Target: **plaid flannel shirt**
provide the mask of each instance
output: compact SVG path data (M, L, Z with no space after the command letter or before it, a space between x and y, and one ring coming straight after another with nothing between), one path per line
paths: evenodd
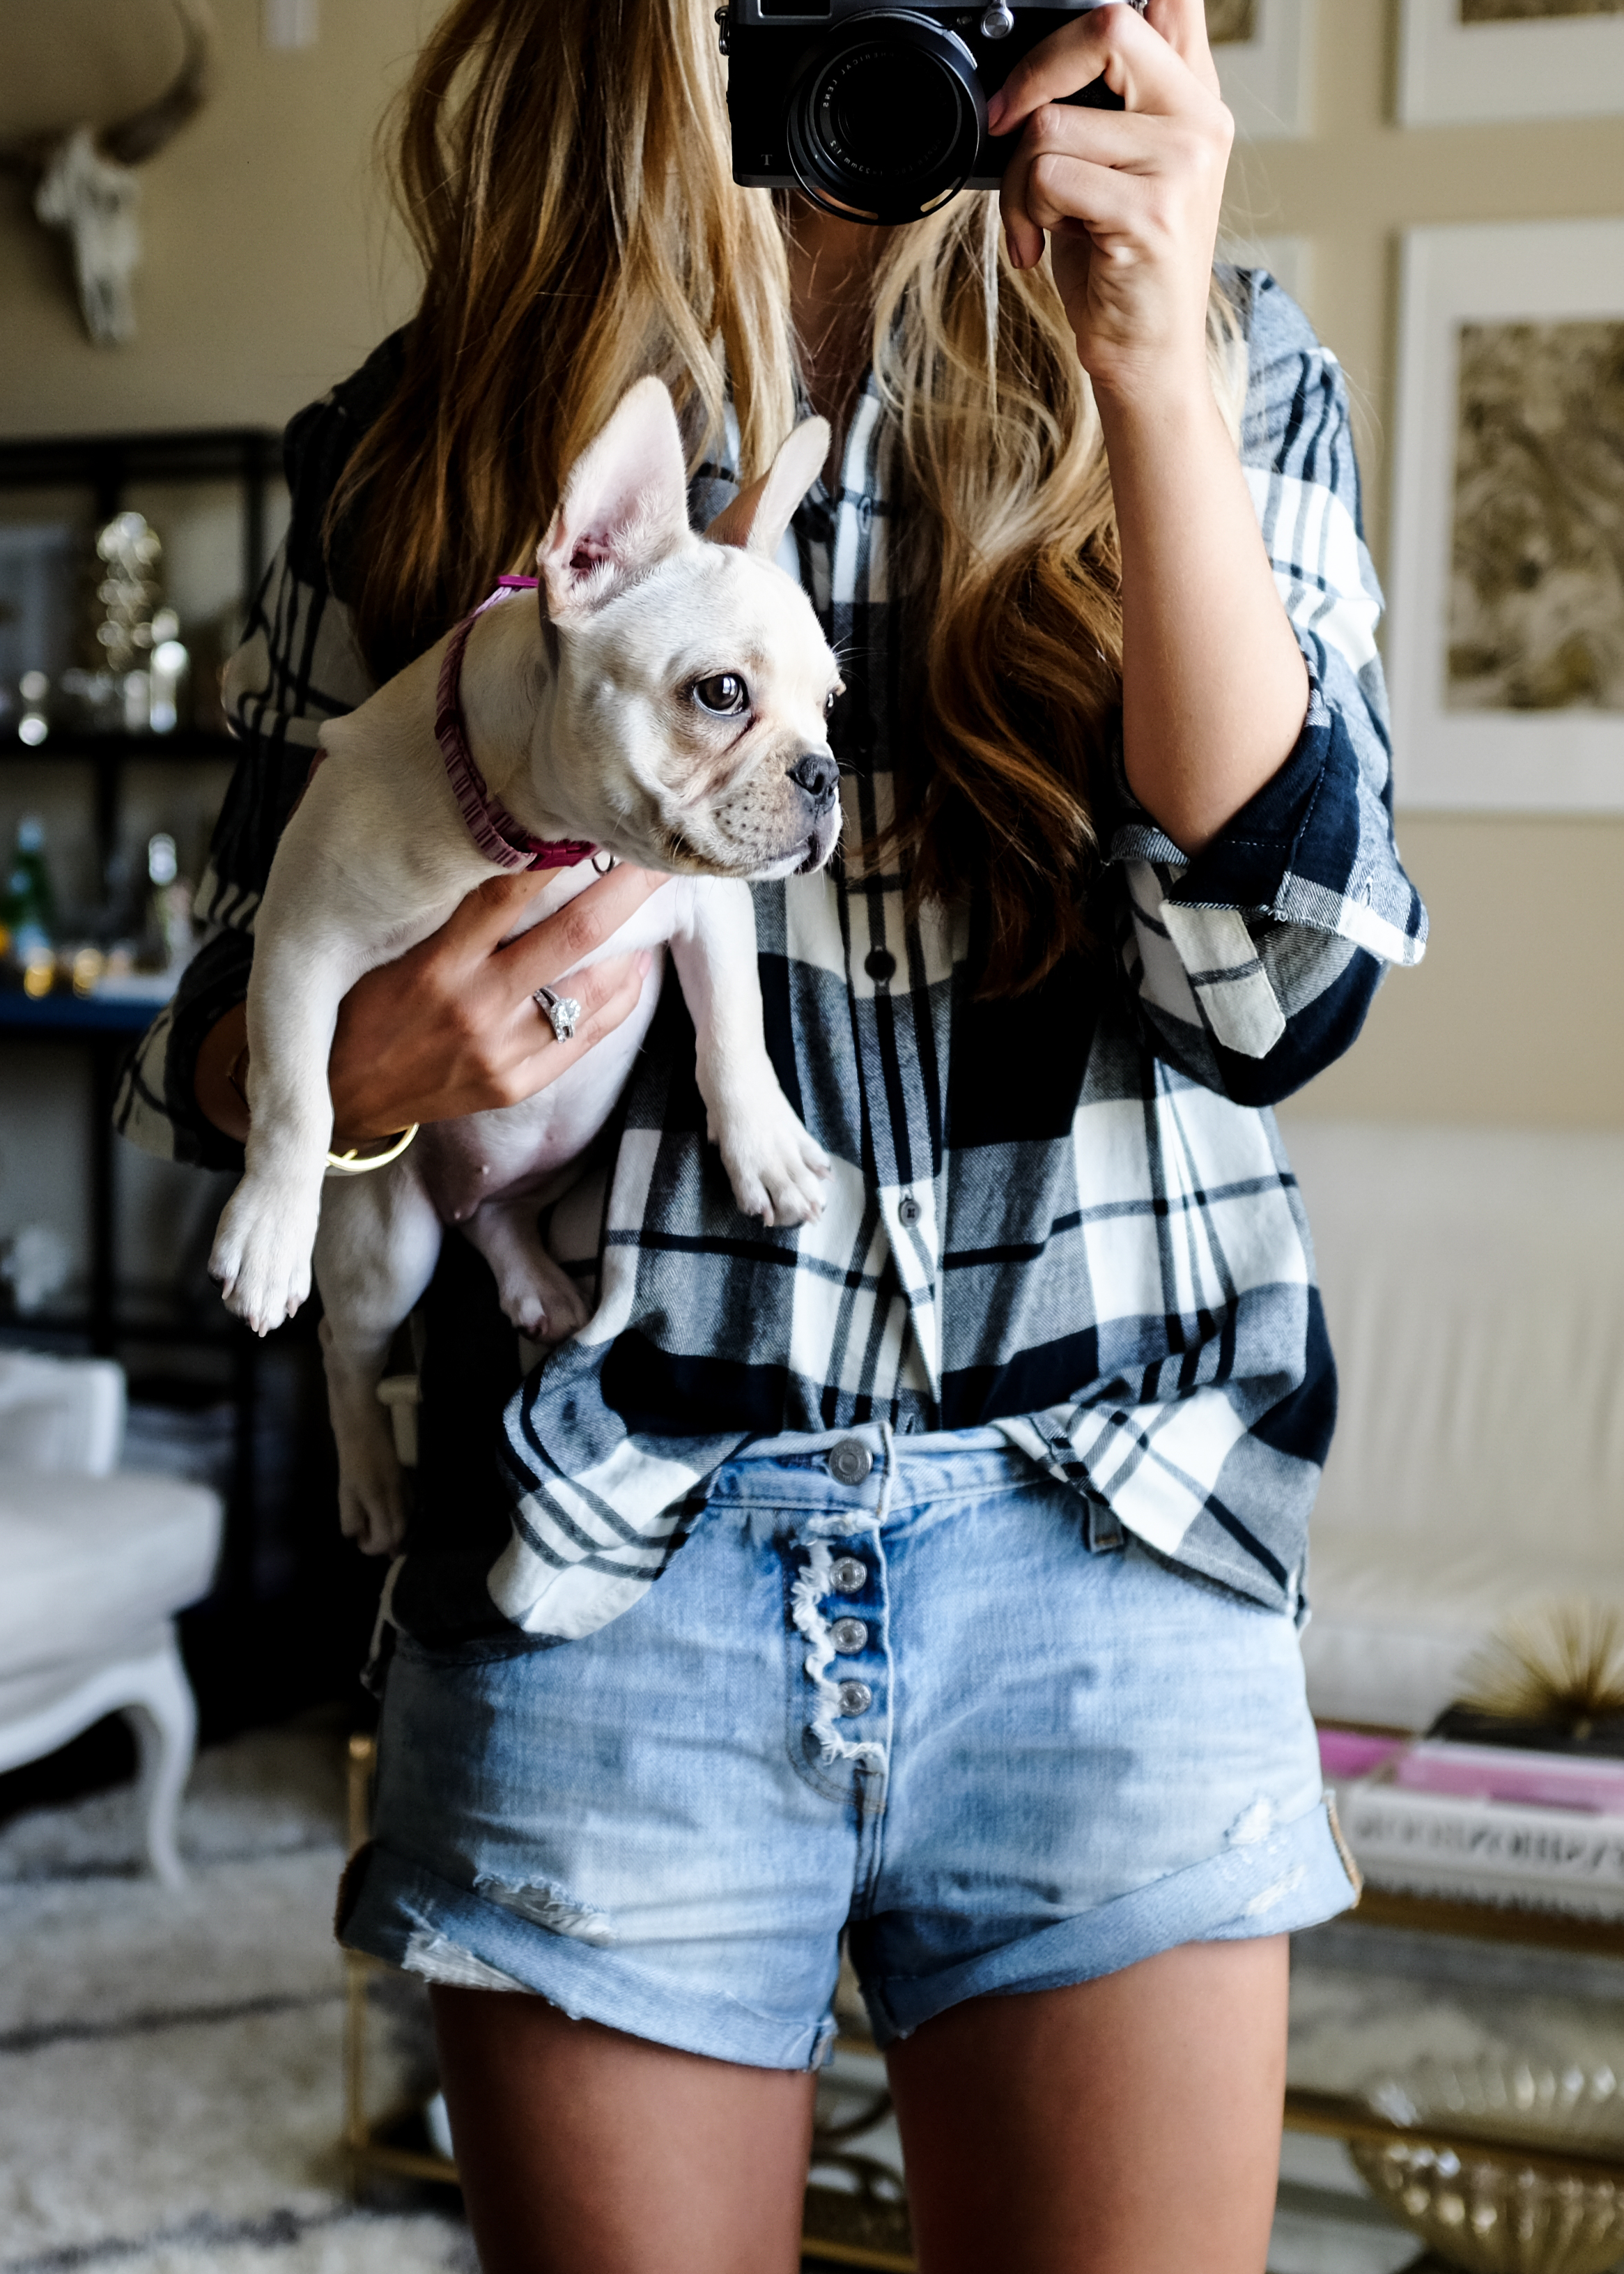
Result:
M899 613L887 582L882 418L871 386L853 416L837 491L814 490L792 531L801 574L842 658L849 691L834 725L846 802L845 856L830 871L756 888L767 1040L782 1086L835 1164L817 1224L771 1231L741 1216L705 1131L686 1006L669 984L607 1153L595 1309L587 1327L521 1382L489 1323L492 1295L450 1239L430 1306L425 1396L488 1428L504 1396L495 1494L471 1477L475 1438L443 1434L391 1597L395 1621L424 1638L517 1629L538 1645L588 1634L638 1600L700 1516L716 1469L750 1437L882 1422L900 1434L989 1424L1079 1495L1079 1532L1121 1527L1194 1572L1300 1615L1307 1521L1335 1418L1335 1381L1302 1203L1269 1109L1351 1043L1386 964L1420 959L1426 919L1394 847L1386 702L1374 636L1381 600L1360 530L1358 486L1341 371L1281 290L1262 273L1236 278L1249 358L1241 455L1263 533L1312 682L1304 728L1286 764L1193 861L1134 802L1118 764L1099 825L1106 861L1092 890L1096 945L1014 1001L976 1001L976 905L905 913L906 877L860 855L891 809ZM199 1118L190 1088L197 1042L244 988L257 892L324 719L361 701L371 685L320 556L319 520L334 478L396 368L390 350L289 429L295 519L229 679L236 721L250 747L222 818L201 907L218 928L131 1068L120 1126L150 1148L226 1165L240 1156ZM731 469L708 467L695 486L699 523L733 492Z

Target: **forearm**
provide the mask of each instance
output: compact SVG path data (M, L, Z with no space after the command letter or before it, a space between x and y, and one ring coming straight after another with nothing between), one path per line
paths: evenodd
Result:
M199 1109L215 1127L239 1142L245 1142L250 1124L246 1100L229 1078L246 1044L245 1004L238 1003L211 1028L199 1049L192 1083Z
M1280 599L1240 464L1203 373L1191 386L1144 401L1101 395L1100 405L1119 523L1122 563L1124 764L1130 787L1166 833L1188 854L1197 854L1282 766L1298 741L1310 692L1306 666Z

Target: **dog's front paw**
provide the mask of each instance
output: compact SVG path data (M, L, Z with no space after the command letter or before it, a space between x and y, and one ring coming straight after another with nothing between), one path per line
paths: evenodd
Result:
M294 1315L310 1293L312 1257L320 1207L289 1201L286 1193L245 1179L236 1189L220 1219L209 1264L210 1274L220 1284L227 1307L263 1337Z
M716 1138L740 1210L772 1226L789 1226L818 1220L823 1209L823 1184L831 1173L831 1161L801 1124L773 1081L771 1089L745 1103L723 1106L712 1118Z

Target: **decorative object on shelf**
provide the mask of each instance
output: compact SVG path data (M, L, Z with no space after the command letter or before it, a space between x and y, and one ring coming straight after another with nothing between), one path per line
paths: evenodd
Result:
M1550 1604L1505 1626L1463 1668L1460 1697L1436 1733L1458 1739L1472 1737L1492 1743L1560 1743L1624 1754L1624 1619L1617 1607L1578 1599Z
M26 747L36 748L46 740L49 733L49 716L46 707L49 698L50 682L48 674L41 671L32 670L23 673L18 684L21 706L17 727L18 739Z
M172 608L161 605L162 541L140 514L124 510L97 531L94 553L102 570L94 592L101 616L94 626L93 639L101 659L96 669L71 669L61 674L60 691L73 701L79 723L98 731L121 731L130 734L172 733L178 723L180 692L189 671L189 652L178 637L179 619Z
M1207 0L1207 24L1224 98L1233 113L1239 135L1252 140L1287 139L1307 133L1312 125L1317 0Z
M1624 812L1624 553L1618 534L1624 510L1624 220L1605 219L1413 230L1404 243L1389 651L1399 802L1412 808Z
M1620 0L1404 0L1398 97L1398 119L1407 124L1615 115L1624 111L1624 8Z
M1624 2092L1611 2067L1564 2067L1485 2054L1459 2064L1428 2057L1402 2074L1372 2080L1363 2097L1375 2113L1417 2134L1415 2141L1352 2141L1349 2150L1357 2168L1379 2197L1416 2230L1445 2263L1484 2274L1603 2274L1624 2255L1624 2188L1583 2159L1624 2158ZM1451 2144L1426 2141L1428 2126L1447 2135ZM1575 2157L1573 2168L1561 2168L1564 2154ZM1480 2135L1482 2150L1466 2144Z
M15 846L6 873L4 892L0 894L0 929L4 936L0 946L8 960L26 975L51 964L56 934L56 900L46 858L44 825L37 816L26 816L18 825Z
M53 1228L43 1224L23 1226L0 1249L0 1278L9 1287L12 1308L20 1316L31 1316L44 1310L66 1286L71 1274L71 1258L65 1239Z
M1606 2274L1624 2251L1624 2194L1609 2180L1537 2171L1510 2150L1485 2150L1462 2157L1451 2149L1353 2140L1348 2149L1356 2167L1377 2196L1425 2239L1439 2262L1476 2274Z
M132 337L136 328L132 286L141 252L139 167L156 154L204 104L209 91L214 49L214 23L204 0L170 0L183 28L183 56L177 76L161 94L132 114L102 128L86 121L53 134L13 142L0 150L0 164L33 177L34 213L46 226L65 230L71 237L81 310L88 335L99 346L118 345ZM62 36L49 11L40 11L38 36L45 41Z
M1485 2140L1530 2148L1624 2157L1624 2082L1609 2064L1568 2063L1560 2069L1547 2062L1483 2052L1461 2062L1428 2055L1401 2074L1378 2077L1365 2086L1364 2097L1378 2113L1410 2130L1446 2123L1452 2133L1481 2134Z
M169 833L160 832L147 840L147 870L149 885L150 925L162 969L177 978L191 958L196 945L192 916L193 888L189 880L180 875L175 840Z

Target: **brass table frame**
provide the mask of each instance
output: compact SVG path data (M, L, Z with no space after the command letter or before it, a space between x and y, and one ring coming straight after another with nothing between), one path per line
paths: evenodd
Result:
M844 2168L857 2183L854 2192L809 2184L803 2229L805 2254L830 2263L876 2270L876 2274L915 2274L905 2208L878 2194L879 2165L845 2146L847 2140L883 2119L889 2097L881 2092L860 2116L815 2137L815 2161ZM1357 1907L1364 1924L1441 1935L1624 1958L1624 1922L1394 1893L1366 1886ZM374 2173L455 2186L457 2167L448 2158L402 2141L421 2114L414 2106L395 2107L379 2119L367 2114L367 1992L370 1976L389 1970L374 1960L347 1951L344 2049L345 2148L355 2192ZM1285 2097L1284 2129L1349 2141L1415 2141L1418 2133L1384 2119L1362 2100L1291 2087ZM1531 2170L1624 2184L1624 2159L1520 2145L1516 2141L1427 2125L1426 2142L1466 2155L1509 2147ZM370 1784L376 1751L373 1738L355 1735L349 1742L349 1849L352 1854L367 1837ZM873 2052L872 2042L848 2032L841 2039L853 2051Z

